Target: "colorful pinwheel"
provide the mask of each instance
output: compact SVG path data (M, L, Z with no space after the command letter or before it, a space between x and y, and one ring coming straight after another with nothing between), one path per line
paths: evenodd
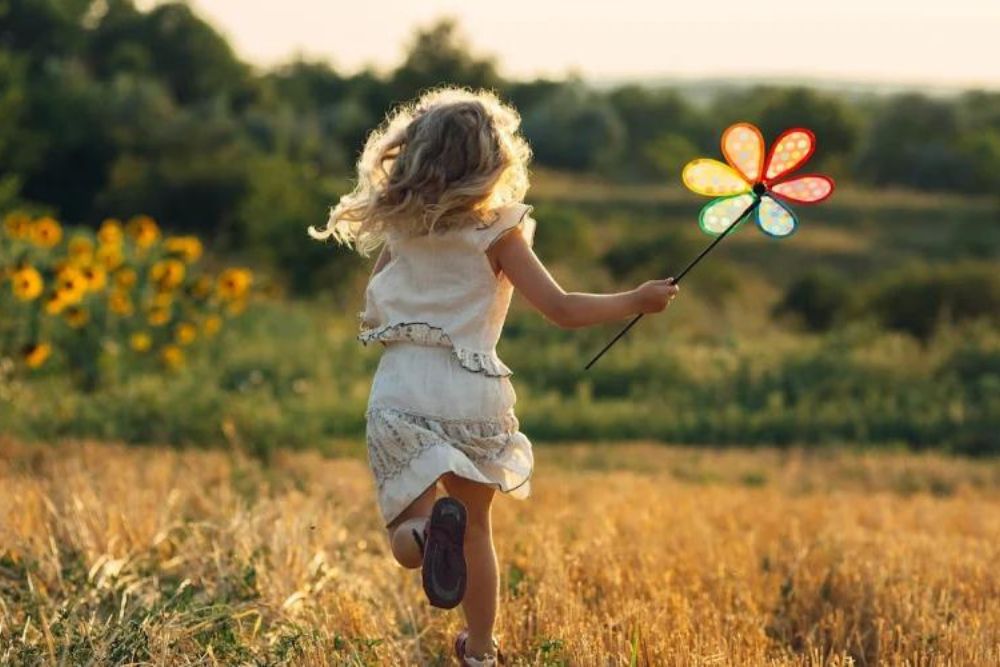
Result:
M821 202L832 194L835 182L825 175L810 174L787 178L790 174L806 163L816 149L815 135L809 129L793 128L785 131L775 141L765 159L765 143L761 130L749 123L741 122L728 127L722 135L721 148L728 164L713 159L701 158L687 163L682 174L683 183L695 193L716 198L704 206L699 217L699 225L708 235L719 236L756 205L756 223L764 233L775 238L787 237L795 231L799 221L785 202L808 204Z
M676 284L719 244L727 235L736 230L751 213L755 213L757 224L764 233L775 238L789 237L798 226L797 217L783 202L817 204L832 195L834 181L825 175L811 174L788 178L791 173L806 163L816 149L815 135L809 129L793 128L780 134L765 157L765 142L761 131L751 123L741 122L731 126L723 132L721 146L728 165L715 159L699 158L688 163L682 173L682 180L688 188L699 194L716 198L703 207L699 217L699 226L715 239L682 269L672 281ZM644 316L640 312L586 364L585 369L590 368Z

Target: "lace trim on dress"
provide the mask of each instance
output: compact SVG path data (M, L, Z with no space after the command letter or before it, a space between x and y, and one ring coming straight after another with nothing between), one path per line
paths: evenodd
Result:
M424 322L404 322L375 328L367 328L358 335L358 340L366 345L375 341L384 343L403 341L432 346L450 347L461 366L467 370L493 377L509 377L514 373L493 353L477 352L456 346L444 330Z
M369 458L377 486L381 488L409 468L411 463L433 447L447 447L457 449L476 465L495 463L510 455L513 448L523 445L524 436L520 433L518 420L512 413L497 418L455 419L428 417L387 407L371 407L366 414Z

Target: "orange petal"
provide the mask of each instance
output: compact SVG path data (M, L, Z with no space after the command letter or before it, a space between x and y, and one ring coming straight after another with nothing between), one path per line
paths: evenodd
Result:
M773 185L770 189L772 193L785 200L800 203L809 204L821 202L832 194L835 185L831 178L821 175L810 174L796 177L784 182Z
M815 150L816 144L814 135L810 130L803 128L794 128L785 131L776 139L766 160L764 179L770 182L802 166L811 156Z
M761 178L763 171L765 152L765 143L761 131L755 126L749 123L742 122L733 125L725 130L722 136L722 151L728 163L738 170L749 183L757 183Z
M717 160L703 158L689 162L685 167L682 173L682 180L687 187L694 192L702 195L715 197L732 195L748 192L751 188L750 184L733 168Z

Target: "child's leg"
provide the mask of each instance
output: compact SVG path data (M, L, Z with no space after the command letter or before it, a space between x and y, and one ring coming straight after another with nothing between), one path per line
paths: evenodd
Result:
M466 647L469 656L481 656L493 650L492 639L498 604L498 567L492 539L491 520L491 503L495 492L492 487L465 479L448 473L442 479L448 494L464 504L467 511L467 524L464 549L468 571L466 592L462 603L469 631Z
M420 547L414 537L414 531L422 536L424 528L436 498L436 484L428 488L395 519L387 527L388 538L393 555L400 564L407 568L419 568L422 563L422 555Z

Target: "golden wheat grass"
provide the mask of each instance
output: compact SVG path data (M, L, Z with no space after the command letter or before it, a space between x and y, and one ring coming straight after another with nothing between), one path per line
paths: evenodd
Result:
M990 665L1000 661L1000 464L901 454L703 451L662 446L600 446L540 448L534 498L526 503L499 500L495 526L502 571L502 608L499 636L512 665L875 665ZM193 664L396 665L450 664L450 641L461 625L459 615L427 608L415 573L399 569L387 555L365 465L356 455L333 459L306 453L279 453L267 466L233 453L144 448L76 442L44 447L0 440L0 664Z

